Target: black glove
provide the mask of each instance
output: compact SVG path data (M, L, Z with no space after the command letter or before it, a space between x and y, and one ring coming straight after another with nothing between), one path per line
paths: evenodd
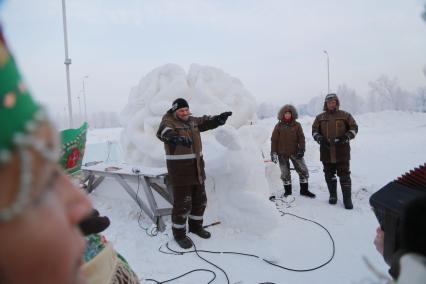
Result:
M314 138L317 143L321 145L324 145L328 142L327 141L323 135L319 134L317 134Z
M279 157L277 153L275 152L271 152L271 161L275 163L278 163Z
M336 144L340 144L341 145L349 143L350 138L349 137L348 135L344 135L342 136L337 137L334 139L334 143Z
M296 157L299 159L303 158L304 156L305 149L299 149L296 154Z
M227 119L228 119L228 117L232 115L232 112L230 111L226 112L224 112L217 116L217 120L220 125L224 125L225 124Z
M192 144L192 139L188 137L184 136L173 136L169 141L173 146L177 146L179 144L189 148Z

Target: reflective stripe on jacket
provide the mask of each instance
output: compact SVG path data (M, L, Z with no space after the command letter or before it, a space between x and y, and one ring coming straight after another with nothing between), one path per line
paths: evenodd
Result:
M190 116L187 122L182 121L176 117L175 113L166 113L163 117L157 132L157 137L164 142L168 172L171 184L175 186L180 186L197 184L201 184L205 181L204 163L202 155L202 145L200 132L216 128L219 125L215 117L206 116L200 117L194 117ZM189 138L193 141L191 147L187 147L180 144L174 145L169 143L169 139L174 136L184 136Z
M343 144L335 144L335 138L343 136L349 132L355 137L358 132L358 126L350 113L340 110L330 111L321 113L316 117L312 127L312 136L315 138L319 134L325 137L329 145L321 145L320 150L320 160L324 162L329 162L333 163L345 161L350 161L350 147L349 143Z

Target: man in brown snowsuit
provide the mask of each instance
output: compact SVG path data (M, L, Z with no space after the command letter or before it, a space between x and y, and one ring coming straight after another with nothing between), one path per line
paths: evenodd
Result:
M351 114L339 109L339 100L336 94L328 94L325 99L324 106L324 112L317 116L312 126L312 136L320 145L320 159L323 164L323 170L330 195L329 204L337 204L337 184L336 173L339 178L342 192L344 205L346 209L352 209L353 207L351 196L350 159L350 146L349 141L355 137L358 131L358 126Z
M283 182L285 191L284 196L285 197L292 194L292 186L289 159L292 163L299 176L300 186L300 194L308 197L315 198L315 194L314 194L308 190L308 183L309 173L304 160L305 144L305 137L300 123L296 121L298 114L294 106L289 104L283 106L278 113L278 118L279 122L275 125L271 138L271 160L275 163L279 162L281 173L281 178Z
M204 183L205 178L204 163L202 151L202 145L200 133L217 127L224 124L232 112L225 112L219 115L211 116L193 117L189 110L189 106L186 100L182 98L178 98L173 102L172 107L163 117L157 132L157 137L164 142L168 172L173 191L172 229L174 237L179 246L186 249L192 247L192 242L186 235L186 223L188 218L188 223L189 231L205 239L210 238L210 233L203 228L203 215L207 204L207 200Z

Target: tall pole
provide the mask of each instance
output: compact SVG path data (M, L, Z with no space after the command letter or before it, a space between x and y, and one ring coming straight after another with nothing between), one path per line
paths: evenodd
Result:
M65 61L64 63L66 67L67 90L68 100L68 106L69 126L71 128L73 128L72 106L71 94L70 79L69 65L71 64L71 60L68 56L68 43L67 34L66 17L66 13L65 0L62 0L63 23L64 35L65 56Z
M78 99L79 111L79 123L81 123L82 117L81 101L80 96L79 95L77 98Z
M330 75L329 60L329 55L327 51L328 50L324 50L325 55L326 53L327 59L327 74L328 90L328 95L330 92Z
M83 83L82 81L83 87L82 85L83 89L82 88L83 92L83 96L84 110L84 119L87 123L88 119L87 121L87 113L86 96L85 83L85 79L89 78L89 76L87 75L83 77Z

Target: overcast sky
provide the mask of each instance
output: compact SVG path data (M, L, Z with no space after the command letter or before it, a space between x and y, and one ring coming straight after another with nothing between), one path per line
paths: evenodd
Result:
M353 88L361 95L367 95L369 82L384 74L392 78L397 77L402 87L410 91L426 84L426 78L422 71L426 63L426 24L420 16L424 9L425 1L421 0L250 0L184 0L180 1L150 0L67 0L69 56L72 60L71 69L71 86L74 103L77 110L77 98L81 93L83 77L87 75L86 84L88 112L101 110L120 111L124 107L130 90L150 70L167 63L175 63L187 69L191 63L214 66L240 79L245 86L259 101L270 101L278 104L307 102L310 98L327 92L327 58L324 50L328 51L330 58L330 79L332 92L341 83ZM61 0L7 0L2 4L0 15L4 31L27 81L36 96L55 112L62 112L66 106L66 84Z

